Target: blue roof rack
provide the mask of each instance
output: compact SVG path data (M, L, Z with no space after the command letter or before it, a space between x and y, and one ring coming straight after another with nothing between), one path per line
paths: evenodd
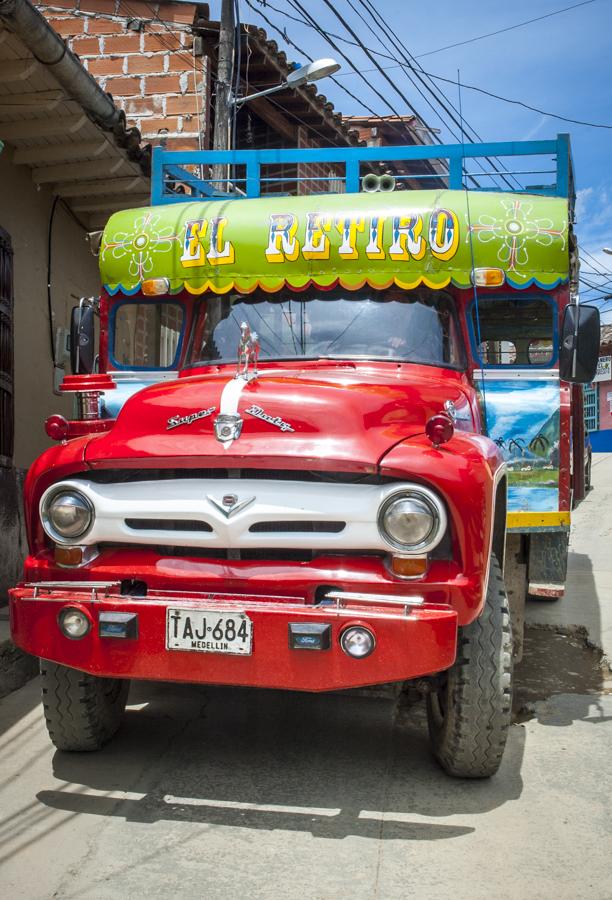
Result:
M153 148L151 202L155 205L202 200L222 200L258 197L287 192L287 183L296 188L289 193L355 193L361 190L361 177L378 163L393 168L399 187L411 187L417 183L424 188L444 186L454 190L510 191L568 198L571 207L575 202L569 134L560 134L553 140L458 144L308 149L279 149L224 151L168 151L160 147ZM525 176L550 176L548 183L524 184ZM527 169L521 169L518 157L532 158ZM475 160L482 170L484 161L490 163L480 172L468 165ZM538 160L533 157L551 157L550 168ZM516 162L508 169L507 158L511 158ZM215 177L212 166L219 167Z

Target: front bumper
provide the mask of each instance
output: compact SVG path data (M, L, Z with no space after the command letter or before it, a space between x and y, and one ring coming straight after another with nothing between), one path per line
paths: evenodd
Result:
M312 691L324 691L412 679L441 671L453 665L456 652L457 612L445 605L404 605L391 598L388 602L373 599L343 600L334 605L312 606L295 597L257 596L235 594L183 592L175 594L150 592L142 598L121 595L118 583L87 589L82 585L67 585L24 584L10 591L10 615L14 643L33 655L99 676L153 680L249 686ZM243 612L253 621L253 648L250 657L166 649L165 630L167 607ZM327 650L290 649L288 636L290 623L322 623L331 625L331 647ZM364 659L352 659L342 651L338 638L345 627L355 624L365 624L376 636L376 650ZM98 625L101 612L137 613L138 636L132 639L100 637ZM94 622L91 631L79 641L66 638L58 627L58 612L68 604L86 609Z

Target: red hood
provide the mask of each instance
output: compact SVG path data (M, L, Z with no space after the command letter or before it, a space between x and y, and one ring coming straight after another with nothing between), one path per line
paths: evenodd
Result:
M237 410L243 420L241 437L225 447L214 435L214 421L220 411L222 392L234 381L230 367L212 374L193 376L154 385L139 392L126 402L112 430L89 441L85 458L91 466L144 465L193 465L207 467L242 467L311 468L374 471L380 459L398 442L423 432L428 417L444 409L444 401L451 400L457 408L467 410L471 390L460 373L432 367L389 364L317 364L262 370L258 378L245 385L238 399ZM210 414L168 429L169 421L211 410ZM277 424L246 412L256 407Z

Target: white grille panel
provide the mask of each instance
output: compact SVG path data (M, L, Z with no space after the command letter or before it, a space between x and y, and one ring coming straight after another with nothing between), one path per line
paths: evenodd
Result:
M95 508L95 521L88 534L74 543L85 545L112 543L163 545L218 549L256 549L260 548L341 550L388 551L389 547L378 532L377 516L380 505L389 495L416 486L407 482L383 485L322 483L231 478L227 479L183 479L111 484L99 484L85 480L58 482L50 490L54 492L61 488L78 490L87 496ZM205 523L211 530L180 530L158 527L138 529L126 526L126 520L150 520L159 524L165 519ZM289 522L298 524L301 520L306 524L304 533L292 530L273 531L249 530L254 525L261 527L260 523ZM339 532L313 530L312 522L328 523L341 520L346 526ZM233 513L227 501L235 498Z

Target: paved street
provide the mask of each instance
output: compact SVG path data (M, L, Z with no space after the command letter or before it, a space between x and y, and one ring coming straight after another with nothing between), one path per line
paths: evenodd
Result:
M43 726L36 680L0 701L0 882L6 898L90 898L112 900L134 896L196 898L317 898L453 900L518 900L608 900L612 896L610 814L612 735L612 695L606 694L599 657L580 634L533 626L588 625L591 639L612 654L611 457L594 457L594 490L575 518L568 597L558 603L535 603L529 607L528 657L518 673L517 714L500 774L488 782L454 782L441 773L429 755L423 709L372 696L310 696L232 689L206 689L167 685L134 687L124 728L111 746L95 756L54 753Z

